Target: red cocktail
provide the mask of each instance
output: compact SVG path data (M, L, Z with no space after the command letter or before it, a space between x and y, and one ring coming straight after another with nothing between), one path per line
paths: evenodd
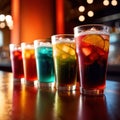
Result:
M11 44L10 45L10 55L11 59L12 69L14 80L18 81L22 78L24 78L23 65L22 54L21 47L19 45Z
M101 28L105 28L107 29L107 26L97 25L99 26L96 28L95 27L97 26L92 26L92 25L88 27L90 28L88 31L87 27L88 26L80 26L82 27L86 29L87 29L87 31L82 32L77 35L75 35L76 45L76 49L78 58L80 78L81 82L81 92L85 94L103 94L103 92L105 88L106 74L107 68L107 64L109 48L109 36L108 32L103 29ZM100 29L98 30L97 28L99 27ZM77 29L79 28L74 28Z

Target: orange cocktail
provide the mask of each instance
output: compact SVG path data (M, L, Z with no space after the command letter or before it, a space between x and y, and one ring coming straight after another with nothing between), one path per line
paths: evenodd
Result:
M27 83L31 83L35 81L36 80L37 80L36 64L35 55L35 51L33 43L32 45L30 44L23 43L21 44L22 46L22 53L23 61L24 71L25 79Z

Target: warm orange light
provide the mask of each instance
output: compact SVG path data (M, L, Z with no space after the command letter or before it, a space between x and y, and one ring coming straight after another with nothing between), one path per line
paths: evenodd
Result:
M81 12L84 12L85 11L85 7L83 6L79 6L78 10Z
M3 22L1 23L0 24L0 28L5 28L5 23Z
M82 22L85 21L85 17L82 15L80 15L78 19L80 19L78 20Z
M111 3L114 7L115 6L118 4L117 0L112 0Z
M11 21L12 20L12 16L10 15L6 15L6 17L5 15L6 21Z
M0 21L4 21L5 19L5 15L4 14L0 14Z
M94 12L90 10L89 12L88 10L88 15L89 17L93 17L94 16Z
M14 25L13 29L11 31L11 43L19 43L20 37L20 13L19 15L20 9L19 10L20 2L19 4L20 0L12 0L12 11L11 9L13 18Z
M89 4L92 4L93 2L93 0L87 0L88 5Z
M56 0L56 30L57 34L64 33L64 0Z
M104 0L103 3L104 6L108 6L109 5L109 1L108 0Z

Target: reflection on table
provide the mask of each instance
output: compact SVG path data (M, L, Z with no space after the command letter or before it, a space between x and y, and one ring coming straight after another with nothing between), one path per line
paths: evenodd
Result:
M119 82L111 81L107 81L106 92L105 90L105 95L101 96L87 96L81 95L79 91L65 92L67 91L59 92L55 90L41 90L36 87L27 86L23 84L17 84L13 83L12 74L13 73L4 72L0 72L1 79L0 80L0 120L52 120L119 120L120 118L120 113L119 115L120 107L120 84Z

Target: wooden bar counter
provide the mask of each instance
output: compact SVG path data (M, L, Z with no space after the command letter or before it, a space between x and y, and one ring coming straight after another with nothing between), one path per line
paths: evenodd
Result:
M41 90L36 87L25 86L24 84L16 84L13 82L13 78L12 73L8 72L4 72L0 71L0 120L120 120L120 84L119 82L107 80L106 86L105 95L96 97L90 96L84 96L79 93L79 91L67 92L58 92L54 90Z

